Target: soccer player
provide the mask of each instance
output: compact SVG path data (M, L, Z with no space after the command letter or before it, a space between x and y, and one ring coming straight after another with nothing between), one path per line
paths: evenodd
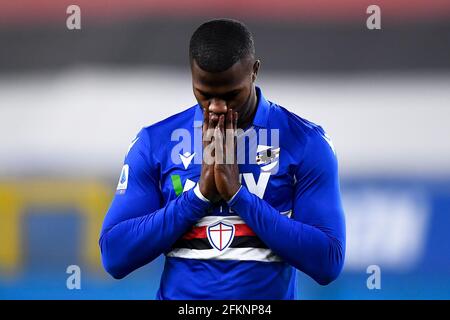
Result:
M120 279L164 254L165 265L156 299L296 299L296 268L324 286L337 278L343 266L345 251L345 224L339 189L337 160L332 143L322 128L267 100L255 82L261 62L256 59L252 35L244 24L234 20L217 19L201 24L191 37L189 51L194 95L198 104L141 130L132 142L125 159L116 194L105 218L99 242L105 269L115 278Z

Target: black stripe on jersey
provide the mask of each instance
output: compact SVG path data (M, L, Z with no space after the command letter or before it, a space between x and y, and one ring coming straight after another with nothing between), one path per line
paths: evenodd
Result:
M193 239L188 240L184 239L181 239L177 240L173 246L173 248L184 248L202 250L209 249L213 249L208 239L206 238L195 238Z
M254 236L238 236L240 237L235 237L230 245L231 248L268 248L258 237ZM197 238L189 240L181 239L177 240L173 246L173 248L184 248L200 250L205 250L213 248L207 238Z
M231 248L246 248L250 247L257 248L268 248L265 243L261 241L258 237L254 236L238 236L240 237L235 237L230 245Z

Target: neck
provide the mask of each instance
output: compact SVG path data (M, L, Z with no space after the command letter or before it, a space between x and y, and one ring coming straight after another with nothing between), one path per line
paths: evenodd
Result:
M246 111L241 114L239 114L238 127L245 130L251 124L256 113L258 99L257 98L256 90L255 85L252 85L252 89L249 97L246 104L247 105L245 109Z

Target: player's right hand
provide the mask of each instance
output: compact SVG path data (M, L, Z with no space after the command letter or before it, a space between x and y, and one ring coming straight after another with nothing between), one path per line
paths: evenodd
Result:
M213 148L211 152L207 151L214 145L214 130L217 124L218 117L210 117L209 112L206 108L204 111L204 118L202 130L203 140L203 150L202 165L201 174L199 182L199 187L200 191L204 197L213 202L217 202L221 199L220 195L216 188L214 176L214 161L215 153ZM208 157L207 161L205 161L205 157Z

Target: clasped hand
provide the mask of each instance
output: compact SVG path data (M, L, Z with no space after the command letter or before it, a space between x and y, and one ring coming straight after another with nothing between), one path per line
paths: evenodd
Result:
M203 142L203 155L201 175L199 182L200 191L209 201L216 202L222 199L226 201L230 200L234 194L238 191L240 186L239 177L239 170L237 162L237 152L236 137L238 117L238 113L233 111L232 109L228 109L226 114L214 115L206 110L204 110L204 118L202 130Z

